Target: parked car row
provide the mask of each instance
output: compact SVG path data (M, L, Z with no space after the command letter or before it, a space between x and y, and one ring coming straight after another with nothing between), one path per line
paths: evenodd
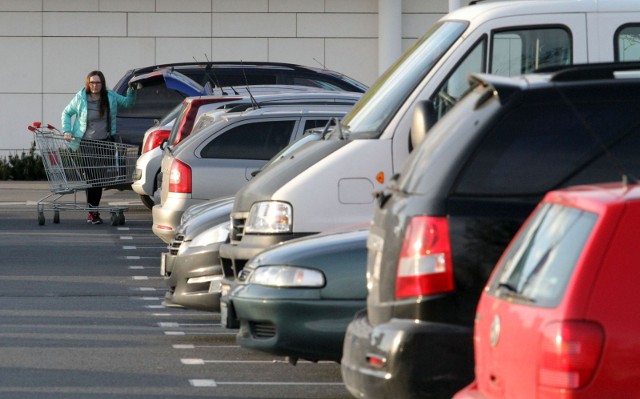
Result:
M640 173L640 98L634 94L640 85L639 53L634 40L640 33L640 7L623 0L495 2L475 4L445 16L373 85L346 116L324 114L321 122L303 129L301 120L281 144L270 146L270 155L253 168L244 166L242 188L224 182L190 208L188 193L229 176L219 164L198 182L190 177L208 142L247 115L285 114L286 107L268 107L235 113L217 109L194 120L189 137L164 149L161 204L154 206L154 232L171 244L160 269L168 286L166 305L220 312L222 324L238 330L236 342L245 347L286 357L295 365L299 359L340 361L344 384L353 396L370 398L583 397L636 397L636 321L629 312L634 285L632 234L639 192L634 180ZM183 203L169 223L156 225L170 191ZM236 159L251 159L248 140L233 141ZM179 164L182 153L194 157L188 169ZM174 122L172 136L181 123Z

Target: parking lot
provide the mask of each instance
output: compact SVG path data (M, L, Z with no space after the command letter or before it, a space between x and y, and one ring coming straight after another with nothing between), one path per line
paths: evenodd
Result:
M0 280L0 397L23 398L169 398L214 397L239 398L350 398L342 382L338 364L301 362L292 367L285 359L247 350L236 345L234 332L221 328L218 314L163 307L162 303L165 287L159 273L159 257L165 246L151 231L151 216L132 192L106 191L102 202L128 207L125 225L117 227L85 224L86 212L62 211L59 224L53 224L51 213L47 213L45 226L38 226L35 201L49 193L47 183L2 183L0 187L0 246L2 253ZM84 195L79 192L78 200L83 203Z

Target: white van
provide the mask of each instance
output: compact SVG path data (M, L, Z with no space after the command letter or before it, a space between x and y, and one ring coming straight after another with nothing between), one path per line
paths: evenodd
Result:
M233 278L243 268L246 261L263 249L278 242L322 231L339 226L366 222L372 217L374 193L379 192L401 168L408 155L421 139L410 135L410 127L416 104L428 104L422 108L429 120L434 122L453 106L469 86L467 77L470 72L483 72L507 76L517 75L542 68L568 64L640 60L640 2L633 0L520 0L483 2L459 9L442 18L374 84L342 122L325 140L311 143L299 152L263 171L236 195L232 216L231 242L220 247L221 262L227 278Z

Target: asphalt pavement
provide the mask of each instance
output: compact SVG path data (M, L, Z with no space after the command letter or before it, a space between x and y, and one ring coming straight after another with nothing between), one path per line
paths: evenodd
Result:
M166 287L159 272L160 254L167 246L151 232L151 212L144 207L133 191L105 190L101 206L127 206L126 224L117 226L86 224L86 211L61 211L59 223L53 223L52 212L45 211L46 225L38 225L36 203L51 193L48 182L2 182L0 186L0 342L0 399L107 399L124 398L147 399L225 398L280 399L350 399L341 379L339 365L331 362L290 364L283 358L239 347L235 341L236 331L221 327L220 314L173 308L165 308L162 304ZM80 191L63 201L77 201L81 207L85 200L84 193Z

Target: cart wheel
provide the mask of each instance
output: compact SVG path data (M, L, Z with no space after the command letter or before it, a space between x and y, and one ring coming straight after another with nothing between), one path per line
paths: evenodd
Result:
M124 225L125 223L125 216L123 211L120 211L118 214L118 224L120 225Z
M59 211L56 210L54 213L53 219L53 223L55 224L59 224L60 222L60 215Z
M111 215L110 222L111 226L117 226L118 224L118 217L116 213L112 212Z
M45 218L43 212L39 212L38 215L38 224L42 226L43 225L45 224Z

